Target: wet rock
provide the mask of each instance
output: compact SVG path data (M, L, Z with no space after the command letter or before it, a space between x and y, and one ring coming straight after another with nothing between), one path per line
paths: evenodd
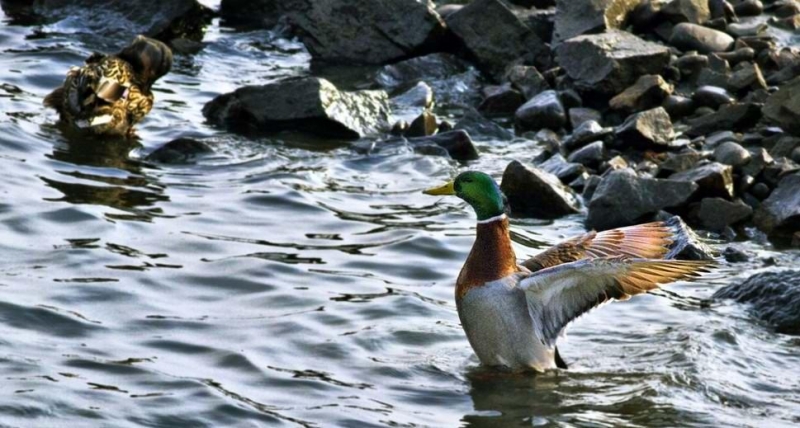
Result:
M571 151L584 146L589 143L600 140L604 140L613 133L613 128L608 127L604 128L597 122L593 120L588 120L577 127L569 137L564 140L563 145L565 149Z
M556 9L553 7L544 8L530 9L524 15L519 18L545 43L551 43L553 36L555 24L555 19Z
M720 131L709 135L705 137L705 146L708 148L715 148L724 143L732 141L733 142L737 142L741 141L741 134L736 133L731 131Z
M700 228L715 232L721 232L730 226L745 220L751 217L753 213L753 209L749 206L740 200L730 201L720 198L704 198L690 215Z
M153 151L145 157L145 161L166 164L182 164L191 162L201 156L213 153L213 149L205 142L191 138L182 137L171 141Z
M507 6L499 0L475 0L447 18L447 26L462 42L480 69L497 79L501 79L507 67L512 63L519 60L530 64L547 66L549 62L549 50L543 42L509 10Z
M419 152L431 147L438 147L444 149L451 158L456 160L463 161L475 160L479 158L479 153L468 133L462 130L455 130L441 133L432 136L413 138L408 139L409 144Z
M749 305L750 312L760 319L774 326L777 332L787 334L800 334L800 271L788 270L757 273L741 283L728 285L719 290L712 296L716 299L732 299L739 303L745 303Z
M774 158L791 157L792 153L796 147L800 147L800 138L789 136L775 136L778 137L773 146L769 150L769 155Z
M547 160L538 165L539 168L549 173L554 175L563 183L568 183L574 180L585 172L585 167L579 163L573 162L568 162L560 153L556 153L548 158Z
M663 257L667 259L696 260L713 260L715 257L715 252L699 238L695 232L682 220L680 216L671 216L667 213L667 218L663 221L673 230L673 243L669 245L669 252Z
M597 141L587 145L571 153L567 159L568 162L573 162L581 164L588 167L593 167L598 165L602 162L604 155L604 146L602 141Z
M680 153L667 153L666 158L659 166L658 177L667 177L675 173L689 170L697 166L698 163L703 159L703 155L701 153L693 151L687 151Z
M692 97L693 100L697 106L702 106L709 107L713 109L717 109L723 105L732 103L736 100L723 88L715 86L702 86L696 90Z
M717 112L696 118L688 121L690 128L685 132L689 137L694 137L711 134L711 133L724 130L731 130L740 132L748 130L757 124L762 116L760 105L753 103L732 103L721 107Z
M410 126L408 122L404 120L398 120L392 127L390 131L390 134L396 136L401 136L405 134Z
M769 187L764 183L757 183L750 189L750 193L760 201L766 199L770 195L771 191Z
M698 192L697 196L704 197L720 197L730 199L734 196L734 186L732 168L731 166L714 162L671 175L668 179L683 182L690 182L698 185Z
M580 107L568 109L569 122L574 129L579 127L585 123L590 121L599 122L602 120L602 113L592 108Z
M515 114L515 125L521 130L536 130L544 128L555 130L563 128L566 123L566 113L557 92L553 90L547 90L537 95L520 107Z
M763 108L763 112L766 120L779 126L786 131L796 135L800 135L800 77L798 77L783 86L776 92L770 96Z
M505 76L505 78L512 86L523 94L526 101L545 90L550 89L549 85L544 77L536 68L532 66L517 65L509 68Z
M718 162L735 167L741 167L747 164L751 158L751 153L739 144L735 142L730 141L720 144L714 151L714 157Z
M685 54L676 60L674 64L683 75L692 75L697 76L701 71L709 66L709 60L708 56L698 54L694 51L690 51Z
M401 94L393 97L390 100L393 110L409 108L421 108L425 109L433 107L434 99L433 89L426 82L418 82L417 84Z
M141 0L133 7L125 1L89 0L37 0L28 2L29 13L41 17L50 22L62 21L59 24L62 28L76 26L75 31L87 32L95 35L123 40L127 40L141 34L167 42L179 38L183 38L196 41L202 40L205 26L210 23L212 14L210 10L195 0L178 0L167 2L155 0Z
M717 19L722 19L729 22L733 22L738 20L732 5L728 1L724 0L709 0L708 4L710 12L710 17L712 20Z
M672 22L678 24L682 23L703 24L709 20L711 14L708 0L672 0L661 8L661 13Z
M727 262L732 263L744 263L749 261L750 257L743 251L737 248L728 246L723 252L723 256Z
M504 85L491 87L485 89L486 97L478 107L479 111L488 117L500 117L513 115L519 107L525 103L525 98L522 93L514 89L508 84Z
M463 5L459 4L445 4L436 8L436 12L440 15L441 18L446 20L449 16L463 8Z
M714 54L721 59L727 61L732 67L742 62L746 62L751 61L755 58L755 50L751 48L747 47L743 47L729 52L718 52Z
M405 84L412 84L424 80L428 81L437 80L443 80L464 73L468 71L468 65L464 62L453 55L445 53L435 53L406 60L385 66L381 68L377 75L376 80L380 85L386 88L393 88Z
M741 39L748 37L759 37L763 35L768 28L768 25L754 21L749 21L751 22L733 23L729 24L726 29L726 32L735 37Z
M772 3L769 7L769 12L775 16L779 18L783 18L792 16L800 13L800 3L796 0L779 0Z
M410 137L421 137L433 135L438 131L438 125L436 116L429 111L424 111L411 123L405 133L405 136Z
M737 2L734 6L734 11L736 15L740 17L757 16L761 14L764 10L764 6L762 2L758 0L744 0Z
M505 141L514 139L514 134L478 113L477 111L471 109L466 111L460 120L454 125L454 129L467 131L473 138L480 140L496 140Z
M663 209L683 206L698 187L695 183L637 177L631 170L616 170L605 175L595 191L588 207L587 227L598 230L604 230L636 224Z
M308 78L282 81L260 86L245 86L234 91L217 97L204 106L203 113L210 123L228 128L235 132L247 133L251 132L268 133L286 130L295 130L309 132L328 137L354 139L388 130L389 126L389 109L387 93L380 91L368 91L346 92L339 91L333 84L323 78Z
M735 41L732 37L725 33L713 29L690 23L683 23L676 25L669 40L670 44L683 51L696 51L703 53L724 52L732 49L734 45Z
M505 169L502 180L501 189L508 199L512 215L523 217L545 218L549 219L579 212L580 208L578 199L570 188L562 184L556 176L534 167L528 167L517 161L512 161Z
M786 177L799 171L800 171L800 165L787 158L778 158L772 164L765 166L765 167L762 173L762 180L771 187L777 187L780 182Z
M253 26L257 28L272 28L277 25L286 12L283 6L283 2L272 0L222 0L220 3L220 16L224 19L226 24L233 25L246 25Z
M646 32L650 31L659 24L663 17L661 11L666 3L660 0L641 0L629 15L630 24L637 33Z
M624 144L629 145L651 148L656 146L667 147L675 136L671 120L665 109L661 107L658 107L653 109L631 115L616 130L616 135Z
M420 55L436 50L445 32L443 22L427 2L419 2L415 0L283 0L282 7L291 22L299 31L301 39L313 58L329 62L371 64L380 64Z
M640 77L635 84L627 88L621 93L612 98L609 102L609 106L613 109L632 112L646 110L661 105L666 98L671 95L674 89L672 85L667 83L660 75L646 75Z
M642 75L660 73L669 63L669 49L664 46L643 40L627 32L613 30L602 34L578 36L561 43L556 49L558 62L572 80L578 90L610 96L616 95L632 84Z
M800 230L800 175L794 174L783 178L772 193L761 205L755 214L754 221L758 228L771 235L790 235L796 231Z
M627 23L627 16L638 4L640 0L558 0L557 2L553 40L555 45L578 35L603 32L608 29L620 29Z
M690 115L695 111L696 107L694 102L691 98L675 95L671 95L666 98L662 105L662 106L668 113L673 121Z
M760 89L766 89L767 85L760 68L756 63L743 63L730 76L727 83L727 88L735 93L742 93L746 91L750 91Z

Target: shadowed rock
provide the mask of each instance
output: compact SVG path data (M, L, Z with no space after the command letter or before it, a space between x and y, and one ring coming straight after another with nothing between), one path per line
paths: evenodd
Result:
M224 126L235 132L271 133L286 130L294 130L312 133L328 137L354 139L388 130L389 126L389 110L387 93L380 91L368 91L346 92L339 91L333 84L324 79L310 78L283 81L261 86L245 86L233 92L216 97L204 106L203 113L210 123L219 126Z
M777 187L772 193L761 205L755 214L754 221L758 228L771 235L789 235L796 231L800 230L800 175L794 174L783 178L779 183Z
M776 124L785 130L796 135L800 135L800 77L798 77L783 86L776 92L769 97L763 109L764 116L769 121Z
M794 270L766 272L755 274L742 283L725 286L714 294L714 299L732 299L739 303L745 303L750 304L749 310L758 318L774 326L777 332L788 334L800 334L800 271Z
M145 157L145 161L167 164L181 164L190 162L201 156L213 153L212 148L205 142L190 138L183 137L171 141L153 151Z
M544 128L555 130L563 128L566 124L566 112L557 92L553 90L547 90L537 95L517 109L515 113L515 124L521 130L538 130Z
M588 216L585 223L589 229L604 230L631 225L639 223L663 209L683 206L689 199L698 187L695 183L637 177L631 170L622 169L611 172L604 176L594 193L588 205Z
M560 182L558 178L551 174L534 167L528 167L517 161L512 161L504 172L501 185L501 189L508 199L512 215L520 217L529 217L551 219L579 212L579 202L571 189Z
M619 93L632 84L642 75L660 73L669 62L669 49L664 46L643 40L627 32L613 30L602 34L578 36L561 43L556 49L558 62L574 82L576 88L582 91L611 96Z
M626 24L628 15L640 2L639 0L558 0L557 4L553 39L554 45L576 36L593 33L600 33L609 29L620 29Z
M722 232L727 227L745 220L751 217L753 213L753 209L749 206L740 200L730 201L720 198L704 198L690 215L701 228L715 232Z
M745 131L756 125L762 116L761 108L758 104L752 103L733 103L722 106L718 111L688 121L690 128L684 132L689 136L694 137L708 135L715 132L728 130L735 131Z
M426 150L426 148L435 147L442 149L453 159L463 161L473 160L478 159L479 155L478 151L468 133L462 130L455 130L431 136L415 138L409 138L408 141L415 149L415 151L424 153L431 154L431 150Z
M668 179L678 181L696 183L699 187L698 196L711 197L720 197L730 199L734 196L733 167L714 162L671 175Z

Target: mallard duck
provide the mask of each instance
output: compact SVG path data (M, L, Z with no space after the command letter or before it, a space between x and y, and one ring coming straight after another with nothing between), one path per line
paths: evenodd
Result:
M470 344L483 365L504 367L514 371L531 370L539 372L557 368L568 368L557 349L557 341L569 323L597 306L612 300L626 300L632 296L650 291L665 283L694 278L707 271L713 262L701 261L663 260L673 232L666 224L657 222L600 232L591 232L561 243L518 265L509 234L509 222L505 212L505 202L499 186L488 174L467 170L445 185L423 191L429 195L456 195L471 205L477 215L476 239L456 281L455 296L459 317Z
M97 53L92 54L81 67L73 67L68 71L64 84L47 95L44 100L44 105L58 111L62 122L73 128L94 134L117 135L127 135L132 133L134 125L142 120L152 109L154 99L151 89L153 84L171 69L172 61L172 51L162 42L142 36L137 36L132 43L116 54L108 55Z

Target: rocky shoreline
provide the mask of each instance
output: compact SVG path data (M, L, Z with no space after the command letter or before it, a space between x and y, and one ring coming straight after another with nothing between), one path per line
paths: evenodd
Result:
M480 154L472 141L536 141L543 152L533 159L511 159L502 179L514 217L552 218L585 211L587 228L600 230L680 215L691 225L728 240L762 233L778 242L800 244L800 48L783 45L776 32L796 32L800 25L800 4L795 0L486 0L455 4L408 0L263 0L252 2L222 0L219 14L226 24L256 28L276 28L301 39L316 63L379 66L372 87L356 91L341 90L325 78L309 77L240 88L208 102L202 110L209 123L238 133L311 132L323 138L354 140L353 149L365 153L404 143L419 153L448 156L460 161L475 160ZM212 13L197 2L185 0L168 8L149 4L150 13L128 14L125 28L159 37L180 48L190 41L198 44L197 27ZM57 1L3 2L4 9L22 10L45 21L61 20L66 12L97 7L95 0L67 4ZM187 151L208 146L181 141L151 156L151 160L192 159ZM453 123L434 114L443 105L460 107L465 114ZM464 91L440 90L467 81Z

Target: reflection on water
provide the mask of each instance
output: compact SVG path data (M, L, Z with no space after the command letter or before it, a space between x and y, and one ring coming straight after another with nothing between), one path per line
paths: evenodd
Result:
M156 109L140 126L137 139L100 140L66 134L55 125L55 114L43 110L40 99L62 80L66 70L103 45L87 35L60 34L25 20L0 27L0 164L4 173L0 195L0 366L6 383L0 396L0 424L12 426L352 426L790 426L800 423L800 343L753 321L740 307L705 301L717 287L761 267L761 257L774 257L779 265L797 263L798 254L746 243L759 256L698 283L674 285L664 292L605 307L577 321L560 348L572 369L540 376L504 374L479 368L459 325L453 301L453 282L472 242L474 217L459 200L435 200L418 192L470 166L499 176L509 159L531 160L534 144L479 141L484 157L469 165L418 155L403 147L367 155L342 142L326 142L289 135L245 139L206 126L201 106L215 95L245 84L259 84L309 72L308 56L298 43L265 31L237 32L214 25L209 31L206 48L195 56L177 56L175 71L157 84ZM582 230L579 216L553 222L514 220L511 231L519 255L531 254ZM141 157L170 139L186 136L209 137L216 153L193 165L150 165ZM371 87L374 70L321 69L352 87ZM439 115L459 114L457 110L440 110Z

